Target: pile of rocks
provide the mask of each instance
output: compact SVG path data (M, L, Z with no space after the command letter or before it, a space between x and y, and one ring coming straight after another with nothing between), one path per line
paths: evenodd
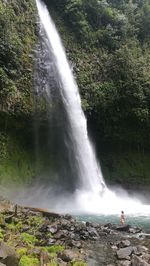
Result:
M112 245L112 249L116 252L116 256L118 260L117 265L120 266L131 266L129 265L136 266L150 266L150 255L148 251L148 248L142 245L132 246L130 241L128 240L123 240L117 242Z

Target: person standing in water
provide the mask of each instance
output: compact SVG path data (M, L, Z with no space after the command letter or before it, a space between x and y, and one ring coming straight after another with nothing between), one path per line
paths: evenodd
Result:
M125 223L125 218L124 211L121 211L120 222L123 226Z

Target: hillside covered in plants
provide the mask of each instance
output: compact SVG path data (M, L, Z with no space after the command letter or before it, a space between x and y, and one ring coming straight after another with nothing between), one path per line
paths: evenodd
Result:
M128 187L133 184L144 184L149 185L150 159L150 72L150 4L148 0L134 0L130 1L122 0L56 0L45 0L51 14L59 30L79 87L82 100L82 105L87 117L89 131L102 165L104 176L109 183L115 182L124 184ZM9 1L0 0L0 32L1 36L0 45L0 168L1 183L19 178L28 180L35 175L33 128L32 123L35 111L34 95L34 52L38 36L37 13L34 1L22 0Z

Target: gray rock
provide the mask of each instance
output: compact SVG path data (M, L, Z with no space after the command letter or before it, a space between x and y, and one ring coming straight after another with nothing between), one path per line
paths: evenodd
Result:
M99 237L99 235L96 229L92 227L88 227L87 230L89 234L91 237L96 237L94 236Z
M142 255L141 258L148 263L150 263L150 254L146 254L146 253Z
M81 248L82 247L81 242L77 241L74 241L73 239L72 243L74 247Z
M66 238L67 234L68 236L68 231L66 230L60 230L60 231L56 233L53 237L56 239Z
M58 231L58 230L57 226L51 226L53 227L49 226L48 225L47 231L53 234L57 233Z
M59 264L59 265L63 266L67 266L67 262L64 262L62 259L58 258L57 260Z
M150 266L150 264L143 260L142 258L135 255L133 255L132 257L131 264L132 262L132 266Z
M129 232L130 226L131 225L126 224L128 225L124 225L118 226L117 225L116 230L121 231Z
M79 254L75 251L67 249L63 252L59 252L58 255L58 257L64 261L65 262L69 262L76 258L78 258Z
M143 230L141 228L137 227L132 227L134 228L130 227L128 231L130 233L137 234L135 233L139 233Z
M129 240L123 240L119 242L118 241L117 245L119 248L123 248L128 247L132 244L131 243Z
M124 261L120 261L118 262L118 266L130 266L131 265L131 261L127 260L122 260Z
M1 242L0 245L0 258L4 259L8 257L9 256L11 256L15 254L15 252L12 248L8 246L3 242Z
M142 254L143 252L147 252L148 250L148 248L144 246L140 245L138 245L137 248L138 252Z
M119 260L120 259L125 259L129 260L131 258L129 256L133 253L134 249L131 245L130 247L127 247L119 249L116 253Z
M56 240L51 238L48 240L48 245L50 245L50 246L55 244L56 242Z
M18 266L19 260L15 255L10 255L12 256L9 256L3 260L3 263L7 265L5 266Z
M0 263L0 266L6 266L6 264Z

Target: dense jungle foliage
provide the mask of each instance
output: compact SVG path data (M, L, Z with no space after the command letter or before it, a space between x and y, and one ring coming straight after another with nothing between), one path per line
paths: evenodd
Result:
M150 167L149 162L150 126L150 0L51 0L45 0L51 14L61 34L66 49L67 55L73 68L79 87L82 100L82 104L88 119L88 124L102 163L103 170L107 179L125 180L130 183L136 183L137 179L144 183L149 182L149 175ZM34 61L34 50L37 39L36 6L34 0L0 0L0 117L0 178L21 176L27 178L35 175L32 164L34 147L33 135L33 126L32 119L34 111L33 91Z
M92 0L64 0L52 1L46 0L51 11L52 6L64 22L66 26L73 38L71 45L67 40L65 45L70 53L70 59L76 63L75 69L79 86L82 96L83 106L88 116L89 120L102 143L106 143L112 146L117 145L117 146L139 149L148 149L150 142L150 136L149 132L150 128L150 4L149 0ZM72 44L76 41L76 45Z
M16 181L22 182L26 179L27 181L33 174L31 155L31 145L32 141L31 128L31 120L33 109L33 52L35 48L36 37L35 33L36 29L36 9L35 2L30 0L8 0L10 1L0 0L0 186L4 183L10 184Z

